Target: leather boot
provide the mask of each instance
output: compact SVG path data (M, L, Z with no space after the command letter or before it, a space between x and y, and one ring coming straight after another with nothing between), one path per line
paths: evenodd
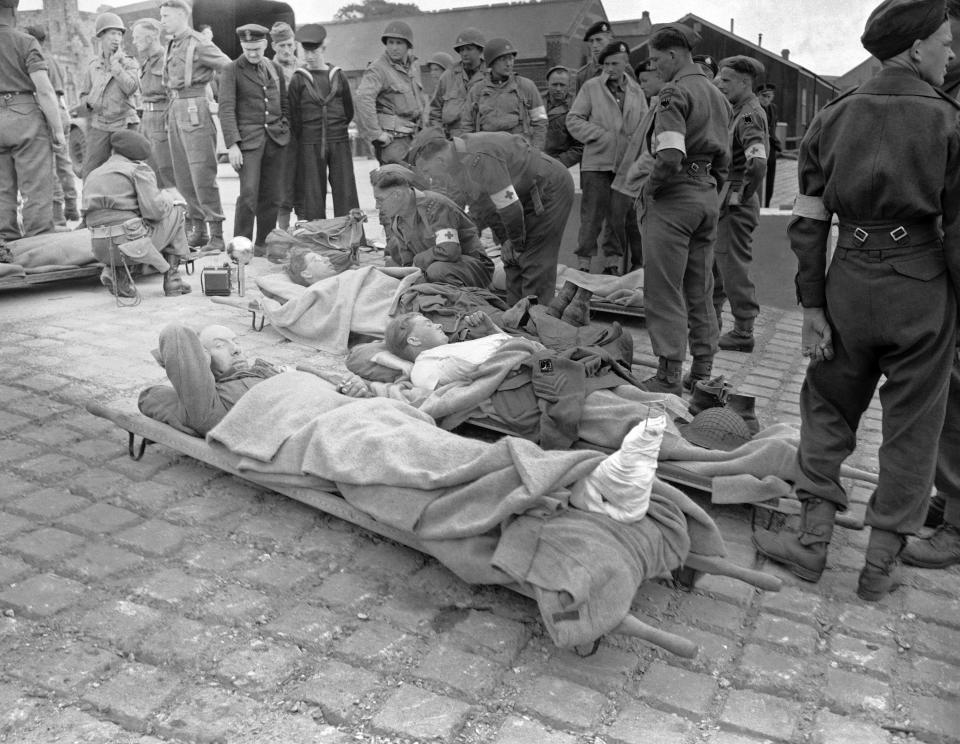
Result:
M80 215L77 206L76 198L65 198L64 207L64 216L66 220L75 221L80 219Z
M163 291L165 296L177 296L190 293L192 289L179 273L178 268L181 258L177 255L164 254L170 266L167 272L164 273L163 282Z
M911 538L901 554L902 563L912 566L934 569L946 568L952 565L960 564L960 528L948 523L944 522L931 534L923 538Z
M643 388L649 392L657 392L673 394L679 396L683 393L681 380L682 368L682 361L676 360L669 360L660 356L658 369L656 374L642 382Z
M282 209L278 211L277 223L277 227L281 230L288 232L290 227L291 215L291 210L286 209Z
M754 323L754 319L736 319L735 324L733 329L727 333L722 335L719 340L719 348L722 350L728 350L742 352L753 352L755 344L753 331Z
M207 241L203 220L198 220L191 218L185 218L185 230L188 248L195 249L202 247Z
M803 501L799 533L786 530L775 531L755 527L752 537L752 541L758 552L770 559L783 565L794 574L805 581L814 582L818 581L826 565L827 549L832 536L835 515L837 508L833 502L818 498L810 498Z
M683 376L682 385L684 390L691 392L696 382L702 380L709 380L711 376L713 358L695 357L687 374Z
M732 388L730 384L725 382L723 375L707 380L701 380L695 383L692 396L688 407L690 414L694 416L706 409L724 406Z
M865 565L859 576L857 594L860 599L870 602L877 602L900 585L900 556L906 543L906 538L901 534L872 528L867 548Z
M560 291L556 295L553 301L545 308L544 312L553 317L560 318L574 296L579 286L570 281L566 281Z
M751 435L756 435L760 429L760 425L755 412L756 397L734 393L730 393L726 399L726 406L740 415L746 423Z
M117 297L128 298L133 298L137 296L137 292L134 283L123 266L119 264L118 269L115 274L108 265L101 270L100 281L108 290L111 294Z
M52 205L53 209L53 222L56 227L66 227L67 224L64 212L64 202L53 201Z
M588 326L590 322L590 307L589 302L593 292L578 286L575 294L566 307L560 317L561 320L576 327L581 327Z
M223 238L222 227L222 222L217 221L207 223L209 234L209 241L200 248L199 255L213 255L221 252L225 250L225 246Z

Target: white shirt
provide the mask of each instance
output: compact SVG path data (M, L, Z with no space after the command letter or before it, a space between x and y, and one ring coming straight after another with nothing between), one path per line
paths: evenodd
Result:
M462 375L463 365L458 362L467 362L473 365L478 365L486 361L507 341L511 340L511 336L505 333L497 333L481 338L467 341L451 343L424 350L417 356L410 374L411 382L415 387L433 390L442 384L449 383Z

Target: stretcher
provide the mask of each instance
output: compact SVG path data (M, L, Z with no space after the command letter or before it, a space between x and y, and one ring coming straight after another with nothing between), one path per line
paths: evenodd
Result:
M418 551L431 555L414 535L384 524L352 506L335 492L271 483L248 471L240 471L238 465L240 458L221 447L215 447L201 438L191 436L140 414L107 407L90 401L85 408L92 414L112 422L128 433L128 453L132 459L139 460L149 445L155 443L164 445L211 466L320 510ZM737 565L725 559L690 554L677 574L691 580L697 572L710 573L732 577L767 591L780 591L783 582L777 577ZM686 638L649 625L629 613L614 631L663 648L678 656L692 658L696 656L698 649L695 643ZM506 587L532 599L533 588L513 583Z
M103 268L102 264L98 263L81 266L69 266L64 268L21 275L13 275L0 278L0 290L20 289L59 281L98 276Z

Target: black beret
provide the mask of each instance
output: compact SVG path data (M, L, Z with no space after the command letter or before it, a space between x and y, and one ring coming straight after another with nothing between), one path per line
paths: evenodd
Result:
M656 66L652 59L648 58L641 61L637 66L635 70L636 74L640 75L638 74L645 72L656 72Z
M623 53L629 55L629 48L627 44L621 41L613 41L605 46L598 55L597 60L598 64L602 64L606 58L612 55Z
M270 32L267 28L261 25L253 23L249 23L236 28L236 32L241 42L258 42L267 38Z
M757 86L756 91L758 93L766 91L777 91L777 86L773 83L768 82Z
M310 46L318 46L323 43L326 38L327 34L325 27L319 24L305 24L297 29L295 39L302 44Z
M711 70L715 76L719 72L719 68L716 59L709 55L693 55L693 61L699 65L704 66Z
M888 59L910 48L915 41L925 39L934 33L946 20L946 8L944 0L885 0L869 15L861 41L865 49L880 60Z
M589 41L592 36L599 33L611 33L610 23L607 21L597 21L588 28L584 35L584 41Z
M110 145L114 152L135 161L145 161L152 155L151 141L139 133L132 130L120 130L113 132L110 136Z

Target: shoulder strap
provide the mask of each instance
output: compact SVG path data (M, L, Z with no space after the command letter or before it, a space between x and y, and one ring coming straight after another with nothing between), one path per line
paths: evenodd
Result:
M859 88L859 86L854 86L847 90L842 92L840 95L825 104L823 108L827 108L834 105L857 91Z
M187 40L185 57L184 80L184 87L187 88L192 86L193 58L198 43L196 38L192 34Z

